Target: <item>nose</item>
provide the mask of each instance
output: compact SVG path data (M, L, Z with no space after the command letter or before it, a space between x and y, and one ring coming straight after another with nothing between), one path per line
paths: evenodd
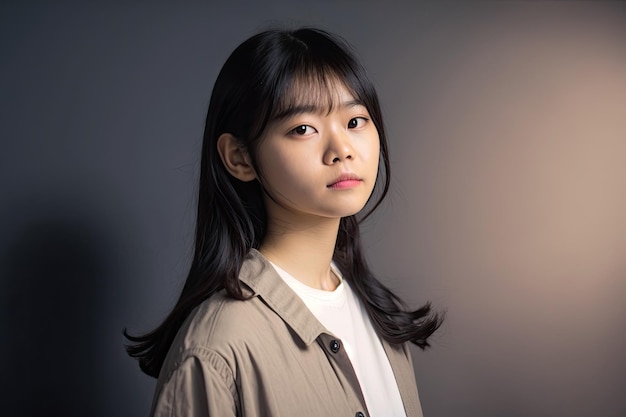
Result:
M350 160L354 159L356 155L349 134L343 129L334 129L329 132L329 136L326 150L324 156L324 163L328 165L332 165L345 160Z

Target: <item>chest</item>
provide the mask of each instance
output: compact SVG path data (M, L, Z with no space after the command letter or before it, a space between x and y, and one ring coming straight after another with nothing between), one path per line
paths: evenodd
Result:
M235 379L238 393L241 416L356 416L359 411L367 415L364 400L355 374L344 347L329 335L321 335L313 344L305 345L294 336L291 341L279 336L259 347L250 348L238 353Z

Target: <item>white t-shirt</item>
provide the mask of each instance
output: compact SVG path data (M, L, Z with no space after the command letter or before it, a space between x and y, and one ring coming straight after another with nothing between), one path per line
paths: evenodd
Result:
M362 304L347 282L343 281L342 276L335 265L331 263L331 268L341 282L334 291L325 291L307 286L276 265L272 263L279 275L303 301L312 313L329 332L338 337L346 351L357 376L371 417L406 417L402 401L393 372L383 347Z

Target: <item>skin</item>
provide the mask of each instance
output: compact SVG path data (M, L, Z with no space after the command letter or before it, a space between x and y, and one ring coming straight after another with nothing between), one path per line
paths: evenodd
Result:
M232 143L235 138L222 136L218 142L218 149L228 170L242 180L260 179L268 195L265 199L268 217L267 232L259 250L262 254L303 283L314 288L332 291L340 283L331 271L330 266L341 218L358 213L364 206L373 190L378 170L380 146L378 132L365 107L357 102L342 84L334 82L334 105L330 113L326 106L297 113L271 124L266 131L257 152L257 164L261 173L254 172L247 153ZM337 183L337 179L348 173L358 180Z

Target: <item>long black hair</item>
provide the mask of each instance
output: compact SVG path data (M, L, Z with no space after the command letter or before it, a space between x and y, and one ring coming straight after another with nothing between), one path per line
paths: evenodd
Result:
M216 292L224 290L234 299L246 299L238 276L245 257L252 248L258 249L265 234L267 218L263 200L263 190L259 181L241 182L226 171L217 150L217 138L225 132L236 137L249 153L254 165L256 150L268 124L303 99L301 87L307 86L307 100L312 90L320 100L332 81L339 81L365 106L378 131L380 142L379 174L373 195L378 197L368 204L369 209L360 218L349 216L341 219L333 258L345 278L349 281L364 304L379 336L391 343L412 342L423 349L428 346L427 340L440 325L443 318L432 311L429 303L414 311L408 309L401 300L374 277L365 260L360 239L359 224L381 203L389 188L389 161L388 148L379 101L373 85L344 40L319 29L303 28L296 30L268 30L253 36L238 46L225 63L216 80L210 100L203 141L195 239L195 250L188 276L176 305L160 326L144 336L130 336L125 329L124 334L130 341L127 350L130 355L139 359L141 369L147 374L157 377L174 337L185 319L196 306Z

